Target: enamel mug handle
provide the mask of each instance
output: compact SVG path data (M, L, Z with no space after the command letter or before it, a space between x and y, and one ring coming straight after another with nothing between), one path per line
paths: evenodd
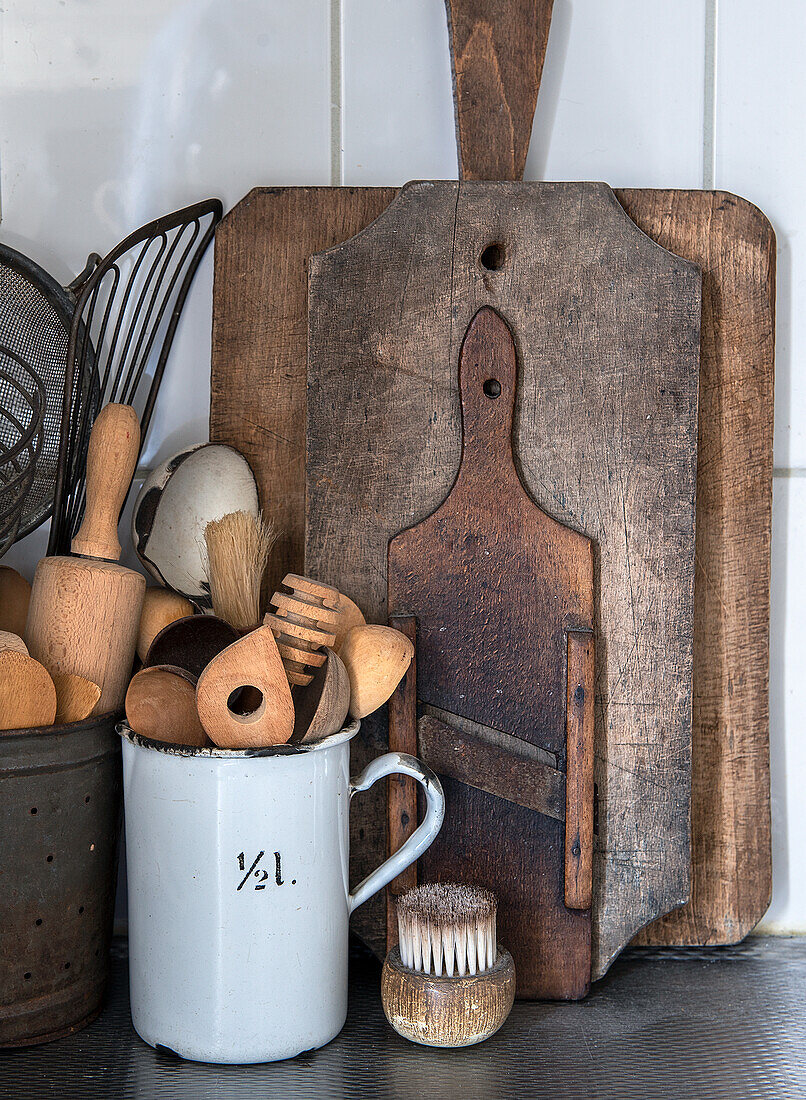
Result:
M378 780L392 774L403 774L414 778L423 788L427 803L424 820L399 849L360 883L354 892L349 895L349 909L350 913L384 887L425 852L439 833L445 815L445 802L442 787L436 774L414 757L406 753L391 752L372 761L361 773L350 781L350 797L373 786Z

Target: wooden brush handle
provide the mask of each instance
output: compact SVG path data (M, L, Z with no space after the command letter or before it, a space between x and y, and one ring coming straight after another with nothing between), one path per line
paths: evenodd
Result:
M549 33L553 0L446 0L450 40L460 177L466 180L519 180L523 177Z
M88 447L86 477L86 507L84 519L70 546L75 555L117 561L122 553L117 531L120 513L132 480L140 448L140 427L137 415L131 406L111 403L103 408L93 424Z

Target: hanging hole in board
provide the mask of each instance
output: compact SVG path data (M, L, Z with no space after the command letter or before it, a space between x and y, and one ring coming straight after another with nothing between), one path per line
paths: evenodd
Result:
M487 397L493 399L499 397L501 393L501 387L500 382L496 379L492 378L486 380L483 385L483 391Z
M481 254L480 259L481 266L487 270L494 271L500 270L504 265L506 257L504 245L500 242L493 242L484 248Z

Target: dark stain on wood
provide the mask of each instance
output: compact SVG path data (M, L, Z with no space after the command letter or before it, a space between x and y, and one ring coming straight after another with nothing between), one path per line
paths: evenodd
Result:
M512 453L512 430L518 372L512 332L496 311L484 306L470 323L458 359L463 431L460 468L447 498L432 515L391 539L387 555L390 612L416 614L419 658L417 696L423 702L507 732L511 736L554 754L564 766L566 755L566 632L593 630L593 553L589 538L554 521L533 503L517 474ZM464 881L491 889L499 896L499 934L515 959L518 995L533 998L575 999L585 995L590 983L590 913L573 912L564 905L565 853L561 822L457 780L451 760L434 761L425 751L422 758L449 780L448 809L440 835L419 862L426 881ZM494 776L500 767L494 753L486 758Z

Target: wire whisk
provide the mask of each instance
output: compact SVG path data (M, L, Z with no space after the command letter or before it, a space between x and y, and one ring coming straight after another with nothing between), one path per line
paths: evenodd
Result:
M81 522L85 504L86 454L94 411L80 406L77 416L72 396L73 380L82 376L89 358L94 355L93 374L100 396L99 407L111 401L133 405L141 420L141 449L147 433L164 370L190 285L223 211L221 201L212 198L154 220L127 237L103 259L84 286L75 311L69 340L58 471L48 554L68 553L71 540Z

